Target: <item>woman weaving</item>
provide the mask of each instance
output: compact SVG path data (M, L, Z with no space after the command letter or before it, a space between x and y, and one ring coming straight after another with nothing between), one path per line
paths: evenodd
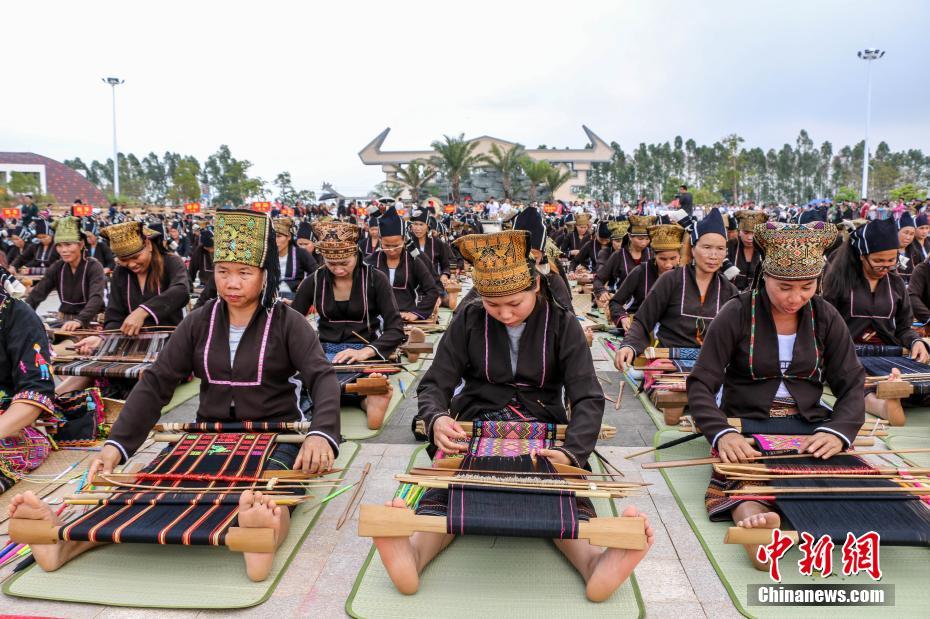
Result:
M699 348L708 328L720 310L739 291L718 271L726 257L727 231L722 217L717 209L713 209L708 215L694 225L691 232L693 264L678 267L660 276L650 292L640 306L616 355L615 364L622 372L631 366L635 357L642 354L650 345L656 325L659 345L664 347Z
M215 279L219 298L186 316L151 369L145 373L127 401L101 453L91 464L89 476L110 472L134 454L144 442L178 383L192 373L202 380L197 422L263 421L292 422L303 418L294 389L294 377L298 375L312 395L313 407L310 430L302 444L278 443L268 458L267 469L293 469L313 473L329 470L337 453L340 434L338 387L332 367L326 362L315 333L305 319L277 299L278 262L272 226L268 216L248 211L225 211L218 216L215 233ZM238 527L273 528L276 547L284 540L289 526L289 512L248 489L239 498ZM38 565L50 572L98 543L70 541L32 547ZM10 517L58 522L50 508L29 491L14 498ZM245 553L246 569L251 580L262 581L271 569L273 553Z
M184 318L182 312L189 302L188 280L183 260L179 256L166 253L157 235L145 228L141 222L126 222L106 227L100 233L107 239L119 265L112 275L107 306L104 315L104 330L118 330L125 336L137 336L145 326L174 327ZM92 379L85 376L69 376L57 387L58 393L80 390L90 386ZM78 354L89 355L99 348L103 340L98 336L89 336L75 343ZM134 382L114 386L117 392L113 396L124 398Z
M306 316L313 307L319 316L318 331L324 352L333 364L363 364L369 360L387 360L404 341L403 323L387 276L376 268L363 262L357 245L358 227L352 224L332 221L318 221L313 224L318 250L323 257L324 265L304 280L298 289L291 307ZM386 394L365 396L360 403L366 413L369 428L374 429L381 427L392 393L390 386ZM384 378L383 374L373 373L370 378ZM346 400L356 397L348 393Z
M870 221L849 234L849 241L836 251L824 276L823 295L839 312L847 326L855 344L909 348L912 360L925 365L930 359L930 349L912 327L913 315L907 289L903 280L895 271L899 263L899 236L896 222L892 219ZM879 399L869 392L866 396L866 412L888 419L887 401ZM890 373L894 377L898 377L898 368L893 368Z
M609 288L616 290L621 286L629 274L638 266L654 258L654 248L650 247L651 239L649 228L657 222L656 216L643 216L631 215L626 222L611 222L611 238L614 243L619 242L620 247L604 262L599 264L593 283L594 292L601 306L606 306L610 299Z
M80 230L80 221L77 217L65 216L54 222L54 243L60 259L52 264L45 276L34 286L26 300L27 304L35 310L53 291L57 292L60 302L59 311L62 331L71 332L77 329L88 328L104 308L104 295L106 287L106 279L103 267L96 259L85 257L84 235Z
M698 359L686 382L690 411L698 427L724 463L741 462L762 455L742 437L751 420L759 434L794 434L803 434L798 450L824 460L850 447L864 421L863 388L864 376L843 318L836 309L816 293L825 262L823 252L837 235L833 224L784 224L771 222L755 226L755 239L765 252L760 283L725 304L708 330ZM739 500L726 493L743 482L730 481L715 471L704 499L711 520L731 518L739 526L749 528L774 528L780 526L780 517L770 501ZM837 399L832 411L820 403L825 382ZM790 432L774 429L776 423L784 427L787 422L798 428ZM728 418L743 418L741 430L730 425ZM759 569L767 569L755 560L755 547L746 548ZM722 385L722 401L716 400Z
M458 421L533 421L568 424L563 446L535 452L554 463L584 466L595 446L603 414L604 397L580 326L574 315L540 294L540 283L529 250L529 234L524 231L511 231L462 237L454 243L474 268L475 284L482 301L464 305L440 342L435 360L418 387L418 419L423 421L433 448L449 453L462 453L465 434ZM554 543L587 581L587 595L593 601L604 601L626 580L647 551L603 550L583 540L561 540ZM374 541L386 568L399 592L412 595L419 587L419 575L431 560L454 540L451 534L418 532L409 537L376 537ZM448 491L435 489L425 492L416 514L447 515ZM595 515L589 499L578 499L578 519L587 520ZM563 399L563 391L573 410L569 420ZM640 516L635 507L628 507L623 516ZM651 546L652 530L646 522L643 528ZM390 505L403 509L405 501L397 499Z

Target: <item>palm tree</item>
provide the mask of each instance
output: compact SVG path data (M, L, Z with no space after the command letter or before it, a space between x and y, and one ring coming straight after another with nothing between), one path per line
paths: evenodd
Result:
M572 178L573 174L571 170L564 169L558 166L552 166L546 176L544 181L552 200L555 200L555 192L571 178Z
M413 160L405 167L400 167L397 172L396 181L408 189L415 204L419 204L420 194L431 180L437 175L438 171L427 162L422 160Z
M525 155L520 161L521 167L529 182L529 203L536 202L538 185L546 182L547 177L552 168L549 162L542 160L536 161Z
M513 178L521 169L521 160L525 155L524 145L516 144L504 151L498 144L492 144L489 155L482 156L482 161L488 164L501 175L504 192L504 198L508 199L512 198L512 186Z
M437 168L450 183L453 203L458 204L461 181L469 176L471 168L475 167L481 163L482 156L473 154L478 142L466 142L462 133L456 138L452 138L444 134L444 142L439 140L432 142L431 146L436 153L430 159L430 163Z

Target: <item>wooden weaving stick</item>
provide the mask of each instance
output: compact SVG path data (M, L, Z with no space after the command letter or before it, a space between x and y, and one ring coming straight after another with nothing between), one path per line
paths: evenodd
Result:
M276 548L274 528L253 528L231 527L226 531L225 544L228 549L235 552L274 553ZM62 527L54 525L46 520L32 520L16 518L11 518L9 522L9 538L17 543L54 545L60 541L59 532Z
M703 458L645 463L640 466L644 469L674 468L722 463L722 459L718 457L707 457ZM853 451L845 452L844 455L884 455L904 453L926 453L930 452L930 448L907 448L909 449L891 450L873 450ZM771 456L761 455L757 457L745 458L749 460L778 459L789 459L796 458L811 457L811 454L786 454Z
M598 437L600 439L606 439L615 436L616 432L616 428L608 425L602 425ZM474 426L473 422L460 421L459 424L467 435L473 435ZM568 426L564 424L558 424L556 427L556 438L559 440L564 440L566 431ZM416 425L416 431L422 434L426 434L426 427L425 422L421 420L417 420Z
M417 531L447 534L447 519L441 516L416 515L413 510L379 505L365 504L360 506L360 513L358 534L362 537L408 537ZM578 523L578 538L588 540L592 545L635 550L644 550L646 546L646 536L644 530L644 519L640 517L624 517L596 518Z

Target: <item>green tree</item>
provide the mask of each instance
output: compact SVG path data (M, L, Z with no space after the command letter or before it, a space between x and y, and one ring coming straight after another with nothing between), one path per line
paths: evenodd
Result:
M482 161L500 174L504 191L504 197L508 199L513 198L513 184L514 178L522 171L521 160L525 155L525 149L521 144L516 144L506 150L502 148L497 144L492 144L489 154L482 157Z
M890 197L894 200L899 200L907 202L914 200L924 200L927 196L927 190L910 183L908 183L893 189L890 193Z
M278 200L284 203L293 204L297 198L297 192L293 186L291 175L289 172L285 171L278 174L272 184L278 188Z
M465 141L463 133L454 138L445 134L444 141L434 141L431 145L436 154L430 158L430 163L441 172L442 176L448 181L451 189L453 203L459 203L461 182L469 177L472 168L478 166L481 162L481 156L473 154L479 143Z
M40 193L40 187L39 176L35 173L21 172L13 171L10 175L10 179L6 185L11 193L20 195L27 194L35 195Z
M702 205L711 205L723 202L723 196L711 190L704 188L698 188L693 191L693 200L695 204Z
M857 201L859 200L859 193L852 187L845 186L838 189L834 197L834 202Z
M193 158L185 158L178 162L174 169L174 173L171 180L171 186L167 194L169 199L176 204L197 201L201 193L200 183L198 177L200 173L200 167L198 162Z
M528 198L530 203L536 202L539 184L547 183L549 173L553 169L550 163L544 160L536 161L525 155L521 160L521 167L528 180Z
M398 168L396 178L398 183L408 190L414 203L419 205L421 193L424 193L427 186L436 176L439 172L427 161L415 160L404 166Z
M221 145L217 151L207 159L204 169L206 178L213 189L214 201L219 204L224 204L228 201L237 206L241 206L252 197L261 197L265 195L264 182L259 178L249 178L248 171L253 165L247 160L236 160L227 145Z
M549 193L550 199L555 200L555 192L573 177L573 171L558 166L551 166L546 175L544 183Z

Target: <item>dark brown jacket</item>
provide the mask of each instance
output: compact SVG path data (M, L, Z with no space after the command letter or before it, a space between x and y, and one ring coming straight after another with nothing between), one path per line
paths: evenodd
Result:
M59 312L66 315L74 315L86 329L104 308L104 294L106 287L106 279L102 264L93 258L82 258L74 272L63 260L56 261L32 290L26 299L26 303L35 309L45 300L52 291L57 291L60 301Z
M145 326L174 326L179 324L183 317L183 310L188 304L190 299L187 274L183 260L176 255L166 253L163 257L164 263L164 272L155 290L141 290L136 275L126 267L118 266L113 273L111 278L108 302L104 317L104 329L116 329L120 327L127 316L141 306L149 315L145 322Z
M908 288L908 294L915 320L919 322L926 323L930 318L930 263L922 262L915 267L911 276Z
M900 276L893 272L888 274L879 281L873 293L868 283L863 277L857 277L855 287L836 298L828 298L843 318L854 342L862 342L865 336L872 332L876 334L883 344L901 346L910 348L914 340L918 339L918 335L912 327L913 315L907 289Z
M780 364L778 338L765 290L759 292L756 302L755 341L752 340L752 292L746 291L727 303L709 328L698 359L687 380L689 410L708 441L713 444L720 435L730 429L727 418L767 419L778 385L783 381L796 402L800 416L810 422L822 422L823 430L838 434L849 447L864 422L864 390L865 372L860 363L843 319L832 305L818 295L801 310L791 364L783 377ZM824 384L828 384L837 400L832 412L821 404ZM716 405L716 395L722 385L723 391L721 406Z
M279 301L270 312L259 308L243 334L236 352L234 365L230 367L229 326L226 305L222 300L212 300L203 307L192 312L182 321L151 368L145 372L131 393L110 434L109 443L116 445L127 458L141 446L180 382L192 373L201 380L197 421L299 421L301 417L295 383L297 377L309 391L314 406L310 433L324 436L337 452L340 439L340 390L333 368L323 353L315 332L305 318Z

